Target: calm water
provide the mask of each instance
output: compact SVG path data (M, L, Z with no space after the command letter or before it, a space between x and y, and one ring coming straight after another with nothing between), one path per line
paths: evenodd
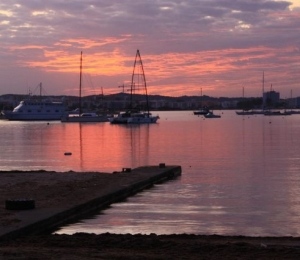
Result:
M204 119L193 115L191 111L182 112L158 112L161 118L158 124L135 126L112 125L108 123L68 124L57 122L15 122L0 121L0 137L1 153L0 162L2 170L23 169L35 170L40 169L62 171L94 171L111 172L120 170L124 167L133 167L163 163L182 166L183 172L181 177L173 181L158 185L129 199L125 202L115 204L98 215L61 229L58 233L92 232L97 233L155 233L159 234L182 233L231 235L300 236L300 114L285 117L247 116L237 116L234 111L224 111L221 119ZM71 152L73 156L65 156L64 152Z

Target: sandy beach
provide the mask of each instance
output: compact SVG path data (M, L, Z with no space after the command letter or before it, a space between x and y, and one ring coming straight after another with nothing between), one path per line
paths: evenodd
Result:
M91 234L57 235L44 234L40 235L27 236L0 242L0 259L142 259L226 259L300 259L300 238L285 237L275 238L227 237L223 236L181 235L170 235L158 236L154 234L150 235L123 235L105 234L97 235ZM19 216L17 211L7 210L4 205L6 199L34 198L37 210L68 207L89 200L94 197L115 190L138 180L139 176L134 174L122 173L113 174L109 173L78 173L70 172L62 173L38 171L36 172L0 172L0 194L2 202L0 209L0 228L15 227L21 226L23 220Z

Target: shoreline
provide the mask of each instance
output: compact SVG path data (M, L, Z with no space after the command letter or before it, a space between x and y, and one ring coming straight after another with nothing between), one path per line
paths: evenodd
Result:
M132 235L128 234L122 235L110 234L108 233L99 235L82 233L78 233L73 235L53 235L31 236L0 242L0 258L7 259L115 259L210 259L300 259L300 238L282 237L278 238L266 237L247 237L237 236L233 237L213 235L157 235L153 234L149 235Z
M175 234L171 235L143 235L139 234L133 235L102 234L98 235L83 233L79 233L72 235L63 235L37 234L7 238L0 241L0 259L91 259L185 259L237 259L300 259L300 237L258 237L236 236ZM64 210L69 207L83 203L92 199L118 190L122 187L127 187L146 179L144 174L149 175L153 169L157 170L157 165L155 168L147 167L142 168L144 173L140 174L134 170L128 172L108 173L91 172L87 173L78 172L16 171L0 172L0 195L3 204L0 208L0 231L10 228L16 229L27 223L31 217L35 218L40 214ZM27 211L18 211L6 210L4 206L4 199L25 198L35 198L36 204L36 209Z
M3 205L0 209L0 240L26 235L46 233L55 229L68 223L73 222L107 207L114 202L120 201L160 182L175 178L181 175L181 166L167 166L163 163L158 166L147 166L134 169L125 168L120 172L111 173L87 172L49 172L45 171L23 172L0 172L0 195Z

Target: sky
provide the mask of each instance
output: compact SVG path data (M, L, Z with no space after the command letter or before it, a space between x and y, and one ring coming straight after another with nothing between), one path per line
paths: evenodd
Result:
M286 98L300 96L300 0L277 1L271 0L106 0L0 0L0 94L27 94L34 91L41 81L46 94L52 95L78 95L79 81L80 53L83 52L83 95L102 94L106 95L122 92L124 83L126 92L130 84L136 52L140 51L145 73L149 94L172 96L193 95L206 95L216 97L242 97L257 97L262 95L262 79L264 73L264 91L274 90L280 92L281 98Z

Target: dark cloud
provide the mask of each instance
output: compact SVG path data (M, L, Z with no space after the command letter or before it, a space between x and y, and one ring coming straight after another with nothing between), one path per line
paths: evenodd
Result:
M123 0L110 1L106 0L53 0L49 1L41 0L2 0L0 4L0 34L1 40L0 57L5 64L10 64L11 68L22 66L38 66L41 70L45 70L49 61L52 69L58 69L55 64L60 64L54 54L58 52L67 56L78 54L83 48L87 54L102 57L105 52L108 59L112 52L118 57L121 65L127 70L134 52L138 48L142 49L144 56L150 55L164 61L171 55L180 57L184 60L180 66L187 69L194 66L195 61L200 67L201 59L196 55L203 55L206 60L217 63L219 58L225 62L219 63L217 68L224 67L218 74L218 78L227 65L234 73L236 68L249 66L247 70L260 70L263 64L273 69L281 61L280 67L288 63L294 53L283 50L299 48L300 38L299 30L300 26L300 15L297 9L291 10L292 1L238 0L191 0L187 1L175 0L145 0L141 1ZM175 75L168 74L165 78L158 77L155 82L170 82L174 84ZM267 57L254 55L258 48L262 53L266 51L274 52ZM192 75L188 73L181 76L185 81L197 79L197 75ZM178 70L177 65L169 62L161 62L162 66L167 64L170 70ZM151 62L150 66L154 66L155 58L149 58ZM226 78L235 78L233 74L227 73ZM233 56L234 61L229 61L228 53ZM217 74L201 75L209 78ZM6 82L4 78L2 88L4 92ZM192 61L185 60L187 56L192 57ZM202 71L210 71L208 68ZM215 80L211 79L210 84ZM43 61L46 65L42 66ZM212 56L214 52L218 53Z

